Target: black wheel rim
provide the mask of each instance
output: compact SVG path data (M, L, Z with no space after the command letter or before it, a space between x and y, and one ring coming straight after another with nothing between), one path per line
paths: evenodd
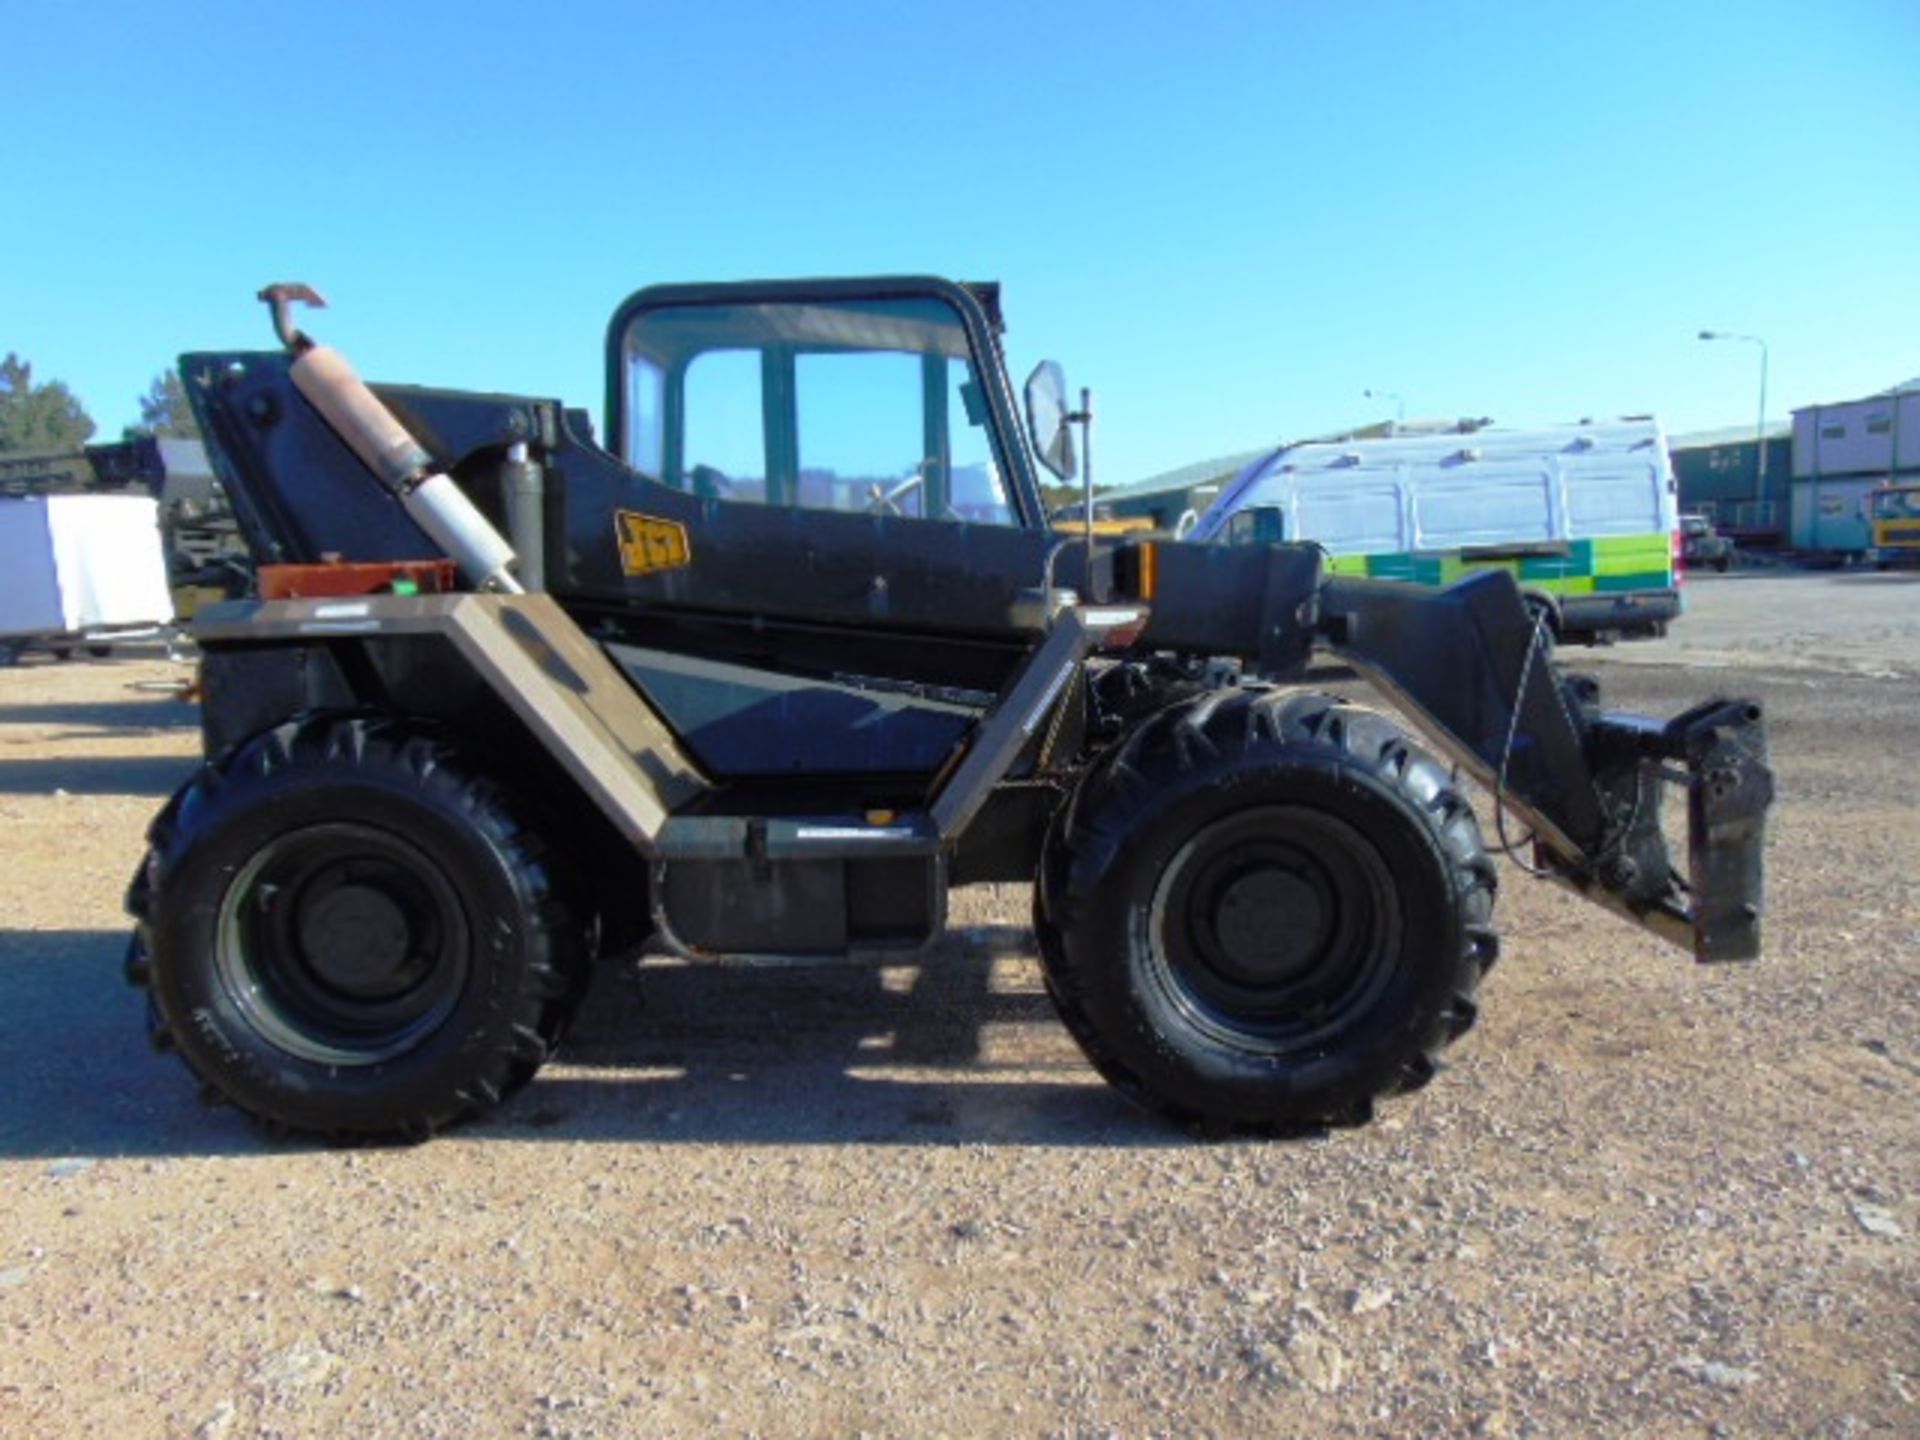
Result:
M1156 982L1192 1024L1236 1048L1277 1056L1318 1049L1370 1007L1394 976L1403 926L1394 879L1379 851L1353 826L1324 812L1295 806L1271 806L1238 812L1202 827L1175 852L1156 885L1149 914L1148 962Z
M416 1046L445 1022L466 987L470 930L459 898L443 871L420 848L375 827L340 822L307 827L273 838L238 873L224 896L216 932L216 967L224 992L264 1039L296 1057L336 1066L376 1065Z

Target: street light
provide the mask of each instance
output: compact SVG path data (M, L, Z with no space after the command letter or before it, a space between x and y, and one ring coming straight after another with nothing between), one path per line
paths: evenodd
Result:
M1368 388L1363 391L1363 397L1369 399L1392 400L1396 405L1396 413L1395 426L1396 431L1404 421L1405 406L1403 397L1394 392L1383 392Z
M1732 341L1756 344L1760 350L1759 413L1756 429L1756 450L1757 456L1755 501L1764 501L1767 459L1765 433L1766 401L1768 366L1768 348L1765 340L1758 336L1711 330L1700 330L1698 337L1701 341Z

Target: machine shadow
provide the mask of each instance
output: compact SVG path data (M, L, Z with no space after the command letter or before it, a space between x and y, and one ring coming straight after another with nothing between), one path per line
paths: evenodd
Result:
M489 1140L636 1143L1162 1146L1192 1144L1176 1129L1137 1112L1086 1066L1035 980L1007 987L995 961L1031 954L1032 936L1023 926L988 926L952 931L912 965L880 967L849 962L771 969L649 961L603 966L561 1055L530 1085L493 1114L435 1143ZM0 1158L271 1154L312 1145L268 1140L230 1107L206 1108L178 1059L154 1054L145 1043L142 997L120 975L127 935L120 931L0 931L0 1055L5 1055L12 1103L0 1117ZM1019 1059L999 1058L997 1037L1006 1038Z
M21 724L71 727L72 734L56 738L100 738L136 730L198 730L200 723L199 707L174 699L137 699L105 702L74 702L52 701L28 704L0 704L0 725Z
M0 760L0 794L46 795L58 790L77 795L128 795L163 797L171 794L194 773L197 760L178 756L120 756Z
M143 995L127 986L121 970L129 933L123 930L45 931L0 931L0 1047L9 1103L0 1110L0 1157L89 1157L259 1153L265 1146L252 1127L231 1110L211 1110L197 1102L197 1087L175 1059L155 1054L146 1041Z
M997 970L997 961L1033 956L1032 934L1023 926L993 925L952 930L909 965L881 966L851 962L772 968L650 961L604 969L559 1062L486 1127L514 1133L547 1129L564 1139L633 1139L660 1142L1147 1145L1185 1143L1178 1132L1135 1111L1089 1067L1064 1030L1034 971L1020 965Z

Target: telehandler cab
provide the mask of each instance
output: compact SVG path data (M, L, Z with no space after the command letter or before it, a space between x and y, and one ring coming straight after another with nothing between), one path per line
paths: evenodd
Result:
M492 1107L532 1076L562 1038L593 960L655 943L687 956L777 958L914 953L941 931L951 885L1032 880L1037 951L1061 1017L1099 1071L1130 1097L1207 1133L1360 1122L1377 1098L1418 1087L1476 1015L1476 988L1496 957L1494 869L1459 777L1475 779L1529 835L1536 868L1703 960L1754 958L1760 947L1762 829L1773 791L1757 705L1713 700L1666 722L1603 711L1594 682L1558 671L1509 574L1486 572L1447 590L1327 576L1312 545L1201 546L1049 528L1033 467L1075 474L1070 412L1057 366L1041 366L1026 387L1024 430L1003 362L997 289L924 277L656 287L628 298L608 328L607 447L594 444L586 417L545 399L366 384L292 322L306 286L269 287L279 350L182 356L181 373L258 567L257 596L199 612L205 765L162 809L130 891L129 977L149 988L151 1032L222 1098L281 1130L415 1138ZM1418 749L1384 716L1292 683L1319 647L1373 680L1453 767ZM1689 878L1670 865L1659 812L1667 783L1687 796Z

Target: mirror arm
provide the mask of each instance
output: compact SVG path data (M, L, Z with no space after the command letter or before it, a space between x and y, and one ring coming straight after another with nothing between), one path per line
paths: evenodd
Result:
M1067 413L1063 418L1066 425L1078 424L1081 428L1081 468L1082 474L1084 535L1088 575L1092 573L1094 529L1094 507L1093 462L1091 439L1093 416L1092 394L1089 388L1083 386L1080 393L1081 406L1079 410Z

